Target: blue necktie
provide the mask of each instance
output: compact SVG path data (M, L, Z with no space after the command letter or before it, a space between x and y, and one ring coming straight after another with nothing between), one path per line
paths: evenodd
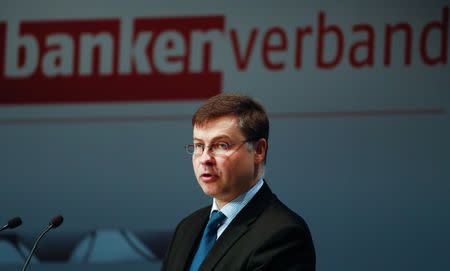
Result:
M224 214L219 211L213 211L204 231L197 251L194 257L190 267L189 271L197 271L206 256L213 246L217 238L217 233L218 229L223 222L227 218Z

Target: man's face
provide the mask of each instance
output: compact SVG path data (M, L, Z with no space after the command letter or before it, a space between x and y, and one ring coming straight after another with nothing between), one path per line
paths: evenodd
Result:
M232 200L255 184L257 180L256 164L261 163L262 159L253 149L248 147L244 142L246 139L242 133L238 125L238 118L234 116L226 116L211 120L201 126L194 126L193 135L194 144L199 143L206 146L202 154L198 155L194 154L192 158L194 171L198 182L205 194L215 198L220 207ZM226 155L213 155L207 146L216 143L226 143L232 145Z

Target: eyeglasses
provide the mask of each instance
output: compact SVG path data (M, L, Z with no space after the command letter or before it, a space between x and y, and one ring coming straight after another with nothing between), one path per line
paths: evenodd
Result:
M251 142L253 141L251 140L245 140L235 144L230 144L225 142L221 142L213 143L208 146L204 144L200 143L189 144L185 145L185 148L187 153L195 156L199 156L203 154L204 150L207 148L212 156L218 156L229 155L231 152L233 147L238 145L240 146L234 150L237 151L240 147L246 143Z

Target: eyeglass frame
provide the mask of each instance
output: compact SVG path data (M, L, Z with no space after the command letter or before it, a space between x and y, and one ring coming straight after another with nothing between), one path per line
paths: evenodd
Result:
M240 149L245 143L248 143L256 141L255 139L245 139L247 140L240 141L240 143L229 144L225 142L220 142L213 143L209 145L198 143L187 144L184 146L187 153L193 156L200 156L204 153L205 149L208 149L208 152L213 156L218 156L216 155L222 156L227 154L225 153L221 154L217 154L213 149L214 146L218 146L220 144L226 144L228 149L225 151L227 152L231 150L229 149L237 145L241 145L239 147L234 150L236 151ZM202 150L202 152L197 154L195 152L195 144L199 144L203 145ZM189 151L188 147L192 147L194 150L191 152Z

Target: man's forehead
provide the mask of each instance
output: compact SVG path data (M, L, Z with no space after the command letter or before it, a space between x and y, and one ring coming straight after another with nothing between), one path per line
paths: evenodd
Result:
M193 129L194 137L199 136L217 137L218 136L230 136L228 137L234 136L237 134L241 134L240 128L238 124L238 118L234 116L227 116L208 120L207 122L200 124L196 124Z

